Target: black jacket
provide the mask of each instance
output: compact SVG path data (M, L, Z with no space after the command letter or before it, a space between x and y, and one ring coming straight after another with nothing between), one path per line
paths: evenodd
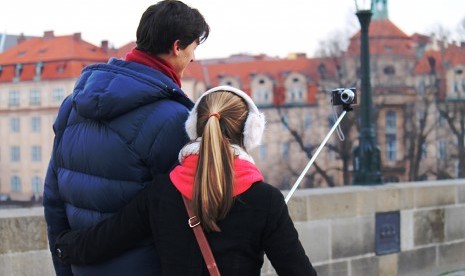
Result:
M163 275L209 275L193 232L187 224L188 216L181 195L171 182L168 175L157 177L152 185L133 200L121 211L114 216L85 231L62 232L55 243L55 250L62 261L85 265L103 261L116 256L129 249L137 242L151 234L154 238L157 249L160 255ZM298 234L289 215L282 193L274 187L262 182L258 182L245 192L237 197L232 209L226 218L218 223L222 232L211 232L206 234L222 276L233 275L260 275L265 252L279 275L317 275L314 270L298 238Z

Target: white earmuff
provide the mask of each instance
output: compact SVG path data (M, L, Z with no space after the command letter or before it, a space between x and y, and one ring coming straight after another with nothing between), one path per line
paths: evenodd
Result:
M193 140L197 139L198 137L196 129L197 121L197 111L198 105L201 99L207 95L214 92L225 91L233 93L239 96L244 99L248 106L249 110L248 116L245 122L244 131L244 142L245 148L248 152L261 144L261 142L265 126L265 117L263 113L260 113L257 107L251 98L243 91L233 87L229 86L219 86L211 89L205 92L196 102L193 108L190 113L188 118L185 124L186 131L190 139Z

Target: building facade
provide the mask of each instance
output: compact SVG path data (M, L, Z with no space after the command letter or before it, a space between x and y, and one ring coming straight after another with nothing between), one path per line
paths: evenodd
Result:
M413 181L431 179L465 177L464 121L459 118L465 118L465 44L449 43L421 34L407 35L388 19L386 7L380 5L370 27L370 54L371 78L377 139L382 155L382 173L385 182ZM267 181L283 189L290 188L336 121L341 111L340 107L331 105L331 90L341 87L357 87L360 79L360 32L351 37L347 51L334 56L309 58L304 54L294 54L285 59L265 56L235 55L222 59L195 61L188 67L182 80L183 90L194 101L206 90L217 85L231 85L243 90L251 96L267 117L267 127L262 146L251 152ZM120 49L109 49L106 40L97 46L84 41L79 33L66 36L56 36L51 32L45 32L43 38L20 38L17 45L0 54L0 194L9 194L11 198L25 200L41 196L54 136L52 125L62 100L71 92L82 69L89 64L107 61L109 57L121 57L136 45L132 42ZM302 182L301 187L317 187L351 185L353 148L358 145L358 102L342 121L339 129L332 135Z
M93 63L105 62L111 53L107 42L103 41L100 48L82 40L80 32L67 36L55 36L53 31L46 31L43 37L27 38L20 36L17 45L0 54L0 193L9 195L13 199L27 200L32 198L37 199L42 196L44 179L52 148L54 136L52 126L61 103L66 96L70 94L83 67Z

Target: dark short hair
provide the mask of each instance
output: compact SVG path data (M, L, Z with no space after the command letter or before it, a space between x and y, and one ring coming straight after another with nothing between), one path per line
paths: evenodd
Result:
M171 47L176 40L179 40L181 49L185 48L195 41L202 42L206 40L209 34L209 27L204 18L197 9L192 8L180 1L172 0L163 0L147 8L141 18L137 31L137 49L155 55L169 53Z

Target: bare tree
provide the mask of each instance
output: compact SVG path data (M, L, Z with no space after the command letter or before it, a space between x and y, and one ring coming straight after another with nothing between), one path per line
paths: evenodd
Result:
M464 41L465 39L465 16L460 22L458 25L457 31L458 39L461 39L459 40Z
M456 151L449 156L457 160L458 160L458 178L465 178L465 98L452 101L444 101L438 105L440 114L446 121L450 129L455 141L456 147Z
M409 181L416 181L421 180L424 176L420 171L425 153L425 149L427 145L428 138L432 133L436 126L436 120L430 116L435 113L430 113L435 107L435 101L437 92L434 85L425 87L423 91L418 94L420 94L416 101L405 106L406 117L405 124L406 133L405 137L407 146L407 153L405 157L409 165L408 178Z
M306 144L303 139L302 134L302 133L295 129L290 126L288 121L284 118L286 118L283 114L281 107L277 107L278 112L281 122L286 128L289 132L293 139L297 144L301 150L302 151L304 152L309 160L313 157L311 150L311 149L306 146ZM327 173L324 169L320 167L316 161L313 164L313 165L316 171L326 182L329 187L334 187L335 185L334 181L333 180ZM294 175L299 175L300 173L296 174Z
M447 55L448 47L447 41L450 40L450 32L439 26L436 30L436 35L441 38L439 45L439 49L441 58L439 66L441 66L443 76L437 70L431 70L437 79L436 84L436 88L438 91L443 90L441 94L438 95L436 105L440 116L446 121L454 140L454 147L456 150L445 158L448 162L442 167L438 167L436 174L437 174L438 178L450 178L454 177L450 173L455 165L451 160L456 160L457 162L458 177L461 178L465 177L465 93L465 87L462 87L462 94L458 94L457 97L446 95L445 86L440 83L446 80L446 72L454 69L453 65L454 63L453 59L457 55ZM461 22L461 27L465 32L465 17ZM450 91L456 91L456 87L452 87Z

